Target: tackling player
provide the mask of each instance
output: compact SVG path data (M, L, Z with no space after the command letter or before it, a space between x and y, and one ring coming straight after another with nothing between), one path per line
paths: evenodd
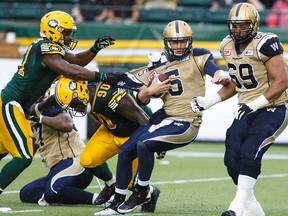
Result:
M33 155L32 132L28 121L25 116L33 103L48 89L55 78L60 74L77 80L86 80L110 82L115 82L119 79L119 74L105 74L85 69L84 66L93 60L99 50L115 43L112 37L103 37L96 40L94 45L89 49L78 54L74 54L68 51L74 49L77 43L73 36L77 29L73 18L67 13L60 11L52 11L43 16L40 23L40 32L41 38L33 42L28 48L25 54L22 62L17 71L5 88L1 91L0 106L0 158L5 157L8 153L12 155L12 160L5 164L0 173L0 194L12 182L17 178L19 174L31 164Z
M72 114L68 111L63 110L60 106L51 104L50 94L53 95L55 84L45 93L45 98L41 98L42 101L35 104L31 107L31 111L35 112L35 107L42 115L38 117L34 116L30 118L33 131L33 137L40 156L45 165L49 170L48 174L29 183L21 189L19 195L22 202L29 203L37 203L43 206L51 204L94 204L98 195L84 190L92 182L93 176L89 171L84 169L80 164L80 156L85 147L85 145L73 123ZM75 82L79 91L76 99L88 102L89 98L87 86L84 82ZM69 89L67 85L70 82L62 82L61 85L65 85L67 89L66 94Z
M237 187L237 192L227 211L223 212L222 216L264 216L265 214L261 206L254 196L253 189L257 179L261 172L261 162L264 154L286 127L288 122L287 110L288 94L288 77L287 66L283 57L283 48L277 35L270 33L258 32L260 18L258 12L253 5L246 3L239 3L233 7L230 11L228 19L229 34L221 43L219 49L228 66L229 73L234 82L224 87L217 93L211 96L220 100L211 102L211 98L199 97L192 100L192 107L196 112L207 109L214 104L237 94L238 98L239 109L235 114L235 118L231 126L227 129L225 144L226 149L224 160L229 175Z

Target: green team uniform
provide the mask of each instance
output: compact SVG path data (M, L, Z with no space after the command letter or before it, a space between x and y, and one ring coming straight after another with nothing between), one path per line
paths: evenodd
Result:
M54 54L64 56L66 51L59 45L44 39L38 39L29 46L17 71L5 88L1 91L0 104L0 159L9 153L13 159L6 164L5 165L0 173L0 193L11 183L17 178L19 174L31 164L33 156L33 147L32 132L29 121L26 118L28 112L30 107L50 86L53 81L59 74L48 68L44 68L42 65L42 60L45 55Z
M23 108L25 113L27 113L32 104L48 89L53 81L59 74L55 72L48 68L44 68L41 63L45 55L54 54L65 55L65 51L60 45L56 44L44 39L38 39L31 44L28 49L24 56L23 60L17 71L11 80L3 90L2 89L1 96L4 104L11 101L17 101Z

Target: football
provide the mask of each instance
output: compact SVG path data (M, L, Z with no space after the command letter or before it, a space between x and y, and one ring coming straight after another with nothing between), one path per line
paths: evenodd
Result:
M159 74L157 80L158 81L162 82L170 78L169 77L167 74ZM164 96L166 94L160 94L158 95L154 95L151 97L155 98L159 98ZM150 80L148 86L150 86L152 82L152 80Z
M167 74L159 74L157 80L158 81L162 82L170 78L169 77ZM153 79L151 79L148 84L148 86L150 86L152 82Z
M162 82L166 80L170 78L169 77L167 74L163 73L164 74L160 74L158 75L158 79L161 83Z

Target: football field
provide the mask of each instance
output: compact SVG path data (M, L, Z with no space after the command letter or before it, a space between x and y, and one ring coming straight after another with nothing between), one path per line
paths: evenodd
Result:
M226 210L234 196L236 189L227 174L223 163L224 143L197 143L197 142L180 149L168 152L165 158L161 160L155 160L155 166L151 180L153 185L157 186L161 191L157 207L155 213L149 215L162 216L186 215L199 216L220 216L223 211ZM255 186L255 194L262 206L267 216L284 216L288 215L288 206L287 202L288 190L288 145L274 145L268 151L263 159L262 168L262 173ZM36 204L25 204L20 201L18 193L22 186L31 181L47 173L47 170L42 163L40 159L36 157L29 168L24 171L5 191L0 197L0 206L13 208L11 212L5 215L53 216L92 215L103 208L90 205L52 206L47 206L43 207ZM95 178L87 190L94 192L100 191ZM110 168L115 171L117 157L109 161ZM130 215L142 215L138 209ZM0 164L2 167L5 160L5 158ZM6 213L0 213L2 216Z

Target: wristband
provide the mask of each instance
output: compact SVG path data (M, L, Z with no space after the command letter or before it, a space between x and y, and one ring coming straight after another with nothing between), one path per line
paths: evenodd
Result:
M264 95L262 95L260 96L254 100L247 104L247 106L248 106L254 111L258 110L259 109L264 107L269 104L269 102Z
M99 51L97 48L95 48L94 44L90 49L91 52L96 55Z
M38 102L35 106L35 113L38 118L41 114L41 112L40 112L38 107L39 105L39 104Z
M223 71L222 69L219 73L219 76L224 77L228 79L229 79L230 82L231 78L228 71Z
M101 82L102 78L103 80L102 76L103 78L103 73L97 72L95 72L95 76L94 81L99 82Z
M42 123L43 119L44 116L40 114L39 119L39 123L43 124Z
M219 94L217 93L210 95L207 97L204 98L206 99L204 104L199 103L201 104L199 105L202 105L205 110L218 103L222 101L222 100Z

